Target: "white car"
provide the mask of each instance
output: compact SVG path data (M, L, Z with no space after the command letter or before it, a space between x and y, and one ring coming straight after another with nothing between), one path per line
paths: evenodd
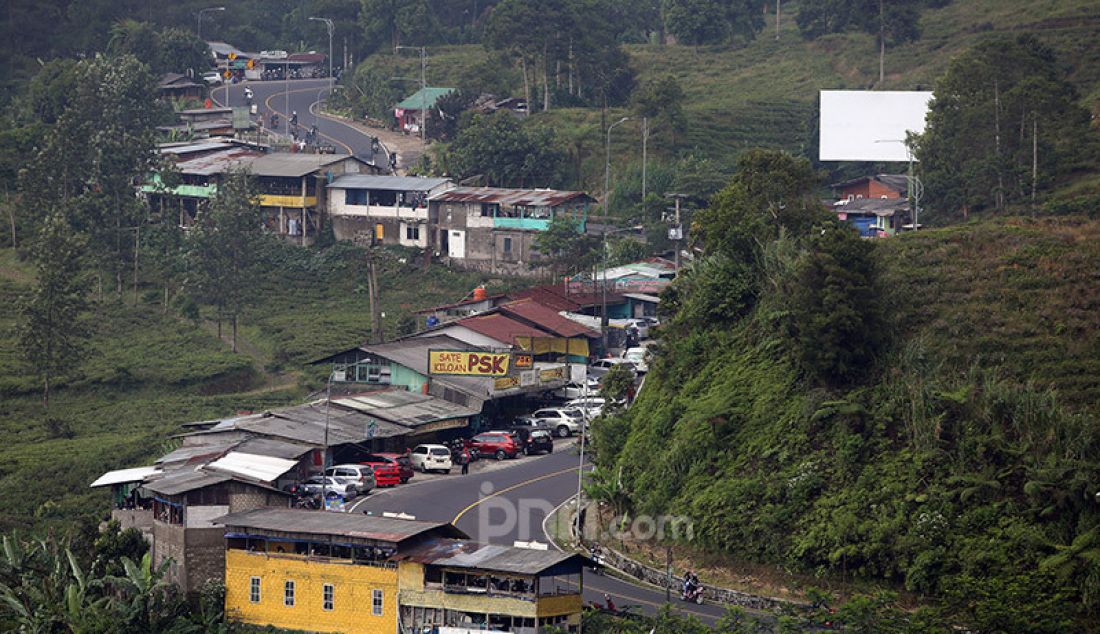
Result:
M598 417L602 412L606 403L605 398L598 396L590 396L574 399L569 401L564 404L566 408L583 410L588 420Z
M580 409L572 408L545 408L536 411L529 416L536 421L539 426L552 430L558 436L564 438L576 433L580 433L584 418L584 414Z
M425 473L429 471L441 471L449 473L452 467L451 451L445 445L431 444L422 444L413 449L409 457L412 463L413 468Z
M373 470L370 466L357 464L342 464L327 468L323 474L330 477L344 484L352 484L360 495L365 494L375 487L376 484Z
M602 378L614 365L626 364L632 372L636 373L636 369L630 360L622 358L609 357L609 358L600 359L592 363L588 368L588 375L596 377L602 380Z
M600 387L600 382L595 378L588 377L584 382L576 381L571 381L561 388L554 390L553 395L559 398L568 399L582 398L585 394L585 383L587 383L587 390L588 394L598 394Z
M206 84L211 85L219 85L223 83L223 79L222 74L217 71L209 71L202 74L202 78Z
M634 366L637 373L646 373L648 370L649 353L647 348L643 347L634 347L628 349L623 352L623 359L631 362Z

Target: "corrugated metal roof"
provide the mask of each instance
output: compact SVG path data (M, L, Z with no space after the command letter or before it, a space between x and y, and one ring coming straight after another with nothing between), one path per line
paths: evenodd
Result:
M270 483L297 466L297 461L283 458L232 451L219 459L207 464L205 468L210 470L237 475L264 483Z
M238 427L254 433L277 437L322 447L325 439L326 415L323 402L273 410L270 415L260 420L249 420ZM400 436L409 433L408 428L381 421L372 421L371 417L360 412L350 411L337 407L330 407L328 414L328 442L332 445L364 442L370 439ZM371 422L375 422L374 435L370 435L368 428Z
M623 296L627 298L650 303L660 303L660 296L638 293L624 293Z
M418 90L413 94L395 105L395 109L418 110L433 107L438 99L454 91L456 88L438 87L428 87Z
M95 480L89 487L94 488L119 484L141 482L146 478L161 472L160 468L156 466L145 466L140 467L116 470L105 473Z
M181 470L167 473L164 477L146 484L145 488L163 495L177 495L232 480L232 475L225 473L214 473L201 470Z
M356 395L332 401L335 404L412 428L437 421L458 418L467 418L477 415L479 411L431 396L394 389Z
M247 168L252 175L257 176L284 177L301 177L315 172L328 165L350 159L359 160L345 154L300 154L280 152L259 155L249 161L241 161L239 166Z
M407 520L358 514L321 512L307 510L269 508L229 514L214 521L231 529L242 529L246 532L266 531L272 533L303 535L319 535L385 542L397 544L414 537L433 532L441 536L467 538L463 532L448 523Z
M584 192L543 189L517 189L482 187L458 187L431 197L431 201L448 202L471 202L494 203L512 206L545 207L555 207L570 202L596 202L593 198Z
M250 157L260 156L260 152L243 148L235 147L206 155L178 162L176 166L182 174L207 176L225 173L239 165L244 160Z
M428 376L428 349L463 350L475 350L479 348L451 337L439 335L430 337L408 339L386 344L360 346L362 350L390 360L413 370L423 375ZM433 377L433 381L444 385L451 386L465 393L483 399L491 395L493 391L494 379L486 377L462 376Z
M387 176L360 174L345 174L335 179L328 187L340 189L366 189L392 191L429 191L441 185L450 183L449 179L443 178L428 178L404 176Z
M256 437L243 441L236 449L246 453L295 460L314 449L312 446L290 442L286 442L273 438Z
M459 325L508 345L516 345L515 337L519 336L526 337L553 337L551 333L525 324L498 313L493 314L472 316L453 322L448 322L445 326Z
M583 336L593 338L601 337L600 333L584 327L571 320L562 317L558 312L531 299L523 299L499 305L498 310L505 314L518 317L558 336L567 338Z
M541 550L513 547L462 540L432 539L397 554L394 559L406 560L443 567L470 569L528 575L536 575L562 564L575 564L578 572L585 565L594 565L591 560L581 555L555 550Z
M209 141L205 142L180 144L163 144L157 147L160 154L172 154L179 155L197 152L217 150L233 147L233 144L222 141Z
M200 458L210 459L219 456L234 446L237 442L231 441L229 442L216 442L195 446L187 446L181 447L157 459L155 462L166 467L175 464L183 463Z

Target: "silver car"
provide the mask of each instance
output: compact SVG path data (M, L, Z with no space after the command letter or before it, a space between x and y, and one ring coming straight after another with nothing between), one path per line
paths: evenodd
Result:
M580 432L584 421L584 414L580 409L572 408L545 408L536 411L529 416L536 421L539 426L552 430L556 435L563 438Z
M345 499L350 499L358 495L358 490L354 484L339 481L335 478L316 475L309 478L302 482L299 488L301 492L311 495L321 495L323 487L329 497L334 493Z
M338 482L354 485L358 493L362 495L367 493L376 486L375 476L373 470L369 465L355 464L343 464L336 465L325 470L325 475L335 478Z

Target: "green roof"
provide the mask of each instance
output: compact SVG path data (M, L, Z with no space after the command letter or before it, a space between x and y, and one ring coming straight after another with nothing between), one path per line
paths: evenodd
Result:
M395 106L397 109L416 110L433 107L438 99L454 91L456 88L438 87L425 87L400 102Z

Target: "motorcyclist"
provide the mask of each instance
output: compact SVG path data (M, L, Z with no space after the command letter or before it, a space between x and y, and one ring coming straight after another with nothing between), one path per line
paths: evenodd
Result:
M254 95L253 90L249 87L245 87L244 91L244 95L247 103L251 105Z
M291 125L297 126L298 122L298 116L296 111L292 111L291 117L290 120Z

